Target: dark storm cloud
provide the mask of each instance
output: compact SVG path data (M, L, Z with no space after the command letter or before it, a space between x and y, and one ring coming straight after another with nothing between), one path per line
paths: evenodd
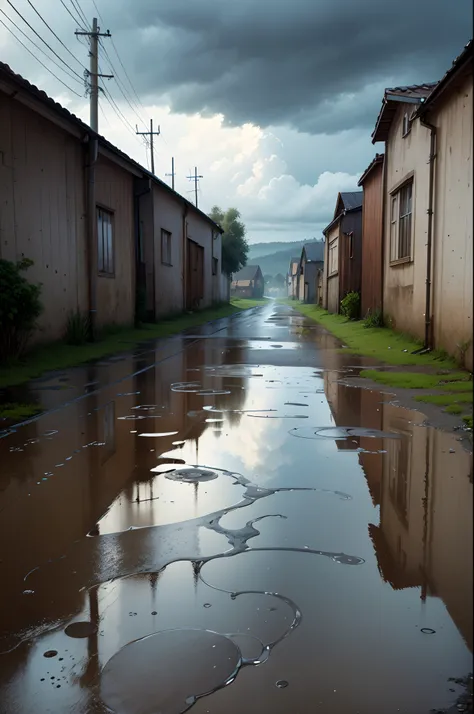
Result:
M120 13L114 0L114 26L124 52L128 52L139 91L146 97L166 97L175 112L212 114L223 113L228 123L254 122L262 126L286 124L310 133L339 131L346 128L372 126L380 104L382 88L390 83L405 84L439 79L470 37L472 20L472 0L306 0L145 0L133 3L121 0L123 9Z

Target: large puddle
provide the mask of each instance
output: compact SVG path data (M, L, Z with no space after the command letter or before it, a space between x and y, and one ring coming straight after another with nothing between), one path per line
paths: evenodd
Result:
M393 406L386 394L345 386L338 381L358 365L337 351L334 339L284 308L270 307L226 323L223 328L169 341L155 351L147 348L127 357L41 381L37 391L53 411L1 438L0 515L0 558L2 569L2 607L0 611L0 711L10 714L57 713L178 714L185 711L236 714L243 712L356 714L425 714L454 705L462 687L450 680L466 676L472 671L472 459L455 437L423 425L423 415ZM71 403L59 409L57 384L70 384Z

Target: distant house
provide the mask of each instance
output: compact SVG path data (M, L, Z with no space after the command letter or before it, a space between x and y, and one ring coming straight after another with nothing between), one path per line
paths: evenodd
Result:
M301 255L298 266L299 271L298 282L298 299L306 303L319 304L319 300L322 296L318 294L318 285L321 281L322 274L324 263L324 244L321 240L320 242L313 242L303 246Z
M358 185L363 188L362 237L361 295L361 316L365 317L369 312L373 314L382 310L383 296L382 284L383 258L383 178L384 154L377 154L359 180Z
M372 137L373 142L385 142L385 155L383 297L384 313L391 318L395 327L424 340L425 347L441 348L464 359L466 365L472 370L473 296L472 274L473 214L473 44L471 40L439 83L387 89Z
M246 266L237 273L232 276L231 289L231 296L239 297L259 299L263 297L264 293L264 279L260 268L257 264L252 266Z
M362 203L363 191L356 192L343 192L338 194L333 220L323 231L325 238L324 269L323 274L323 307L334 313L339 313L340 303L347 293L355 291L360 293L361 287L361 274L362 252L361 238L362 228Z
M292 257L290 261L288 273L288 296L293 299L298 299L298 278L299 272L300 256L297 257Z

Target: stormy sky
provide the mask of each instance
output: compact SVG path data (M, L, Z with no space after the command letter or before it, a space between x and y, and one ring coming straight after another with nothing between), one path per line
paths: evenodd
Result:
M192 198L186 177L196 166L204 178L200 181L199 206L208 211L214 203L240 208L251 242L315 238L331 219L338 190L355 190L358 178L382 144L374 147L370 139L385 87L435 81L443 75L472 34L472 0L401 0L391 3L380 0L176 0L94 0L41 0L31 1L74 57L57 41L26 0L10 1L78 75L88 63L87 48L73 35L78 26L65 7L77 18L81 10L89 21L100 12L99 24L113 33L113 42L103 39L107 54L101 53L101 71L117 73L118 80L105 81L109 96L101 101L100 132L146 166L147 155L143 140L133 134L134 126L152 118L162 129L156 140L156 173L163 178L171 169L171 156L176 157L176 190ZM87 98L78 97L57 82L0 23L1 59L87 121ZM51 55L6 0L0 0L0 8L18 25L17 29L0 12L0 18L43 62L80 95L85 94L80 82L65 74L30 44L18 27Z

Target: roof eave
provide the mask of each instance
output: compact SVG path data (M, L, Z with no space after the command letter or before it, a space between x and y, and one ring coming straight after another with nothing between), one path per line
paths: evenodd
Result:
M466 51L466 55L462 61L459 64L452 68L451 73L448 75L438 83L431 93L421 105L414 116L419 117L423 115L428 111L433 108L440 99L452 85L455 80L467 69L472 68L472 48L470 52Z

